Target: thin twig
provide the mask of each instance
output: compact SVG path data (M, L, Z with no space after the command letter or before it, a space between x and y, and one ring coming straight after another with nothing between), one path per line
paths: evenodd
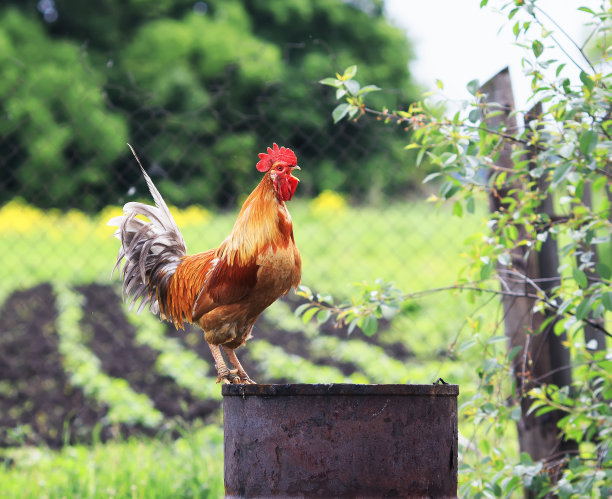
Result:
M560 306L546 298L542 296L546 296L535 282L524 276L524 281L532 285L535 289L540 290L542 294L512 291L506 286L508 290L485 288L477 286L479 281L465 284L457 284L428 289L415 292L407 293L400 295L399 298L404 301L411 299L421 298L439 292L456 290L457 291L472 291L497 295L508 297L526 298L542 302L551 309L558 311ZM315 300L311 300L312 303L322 309L331 311L336 314L354 306L352 305L331 305ZM605 328L596 321L589 318L583 318L582 321L606 335L612 338L612 334ZM565 310L564 315L575 317L575 314ZM500 278L500 283L504 286L504 281ZM519 277L523 275L515 272Z
M574 40L550 15L537 5L534 5L535 9L542 13L546 17L548 18L579 52L595 74L596 70L594 66L583 50ZM582 69L567 53L563 48L560 43L556 41L554 37L551 36L552 38L559 47L566 55L577 66L582 70ZM539 25L543 27L543 25L537 18L533 13L534 20L535 18Z
M497 135L503 139L529 147L538 152L542 152L548 150L548 148L537 144L531 144L528 140L519 138L509 134L481 126L473 125L462 123L461 126L475 130L480 130L490 134ZM387 113L363 106L361 109L363 113L366 113L381 117L392 119L397 123L404 123L408 121L406 118L400 117L393 113ZM609 172L601 168L594 168L596 172L608 178L612 179L612 173ZM443 124L448 126L452 124L451 122L439 122L439 124ZM570 159L559 155L560 158L570 162ZM510 169L505 169L505 171L515 171ZM610 138L607 132L603 130L606 135ZM500 169L503 167L498 167L495 169Z

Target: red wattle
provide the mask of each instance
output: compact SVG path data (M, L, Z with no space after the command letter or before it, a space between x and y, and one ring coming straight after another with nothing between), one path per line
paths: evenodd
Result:
M278 190L280 197L282 201L290 201L295 193L299 181L295 176L290 175L285 178L279 179L278 184Z

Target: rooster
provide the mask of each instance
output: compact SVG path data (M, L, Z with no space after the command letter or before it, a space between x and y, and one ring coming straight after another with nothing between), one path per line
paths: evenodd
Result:
M275 144L260 155L256 168L265 175L243 204L232 230L217 248L188 256L183 237L163 199L132 149L155 202L155 206L134 202L125 203L123 215L111 219L107 224L118 227L114 235L122 242L113 272L126 260L121 271L124 299L130 303L130 308L140 298L139 313L148 305L151 311L182 330L184 322L200 325L212 353L218 375L217 382L230 383L254 383L239 362L234 350L246 342L259 315L281 296L301 282L301 258L294 240L292 220L285 202L292 199L299 181L291 172L300 169L293 151ZM221 351L222 347L234 369L228 369ZM146 217L149 221L141 220L138 215Z

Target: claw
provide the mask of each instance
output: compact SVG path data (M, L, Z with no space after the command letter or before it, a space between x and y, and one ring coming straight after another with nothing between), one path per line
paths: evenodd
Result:
M220 369L218 372L217 383L230 384L237 384L241 383L240 378L234 371L230 371L226 368L227 369Z
M240 377L240 382L246 384L256 384L248 375L245 371L243 371L238 373L239 379Z
M236 356L234 350L228 347L222 346L226 353L230 362L237 368L230 372L234 374L240 379L239 383L250 384L256 384L248 375L242 367Z

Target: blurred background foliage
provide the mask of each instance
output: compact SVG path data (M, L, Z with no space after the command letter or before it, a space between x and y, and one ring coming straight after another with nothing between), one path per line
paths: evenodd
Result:
M389 90L371 98L374 105L396 108L407 105L418 94L407 66L413 55L405 34L384 20L381 1L274 0L270 1L106 1L93 4L72 0L8 1L0 11L0 98L1 120L0 163L9 176L0 186L0 201L8 200L17 192L39 207L74 208L95 212L110 200L120 202L139 175L124 143L131 142L155 175L164 177L159 186L170 202L181 206L191 202L227 207L235 205L246 181L255 182L254 158L264 144L277 140L300 151L300 160L313 174L306 188L313 195L330 188L360 199L379 199L382 194L403 194L419 183L419 172L382 166L406 161L401 134L348 122L339 129L330 122L329 110L335 100L333 92L317 84L318 79L351 63L363 66L362 76ZM359 169L347 170L348 163L359 163Z

